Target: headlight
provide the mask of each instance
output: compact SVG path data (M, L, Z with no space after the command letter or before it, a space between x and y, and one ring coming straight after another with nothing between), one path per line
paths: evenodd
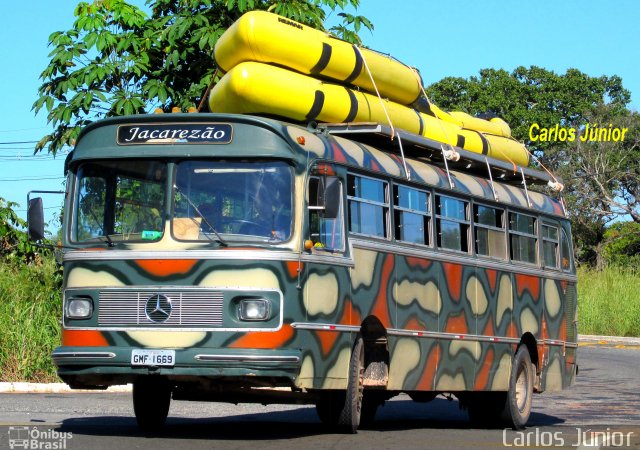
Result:
M244 299L239 302L238 313L239 318L244 321L263 321L269 319L270 311L270 304L268 300L264 299Z
M93 313L93 301L89 298L75 298L73 297L67 300L66 305L65 314L67 318L72 319L87 319L91 317Z

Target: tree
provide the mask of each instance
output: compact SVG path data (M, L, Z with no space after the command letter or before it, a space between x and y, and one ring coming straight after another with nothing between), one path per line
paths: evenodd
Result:
M545 160L554 162L555 149L563 147L565 143L557 141L532 141L529 134L531 125L536 124L541 128L555 127L556 123L565 128L578 127L584 124L588 114L604 104L610 105L611 112L624 113L630 100L630 92L623 87L621 78L617 76L590 77L576 69L568 69L564 75L559 75L546 69L534 66L527 68L520 66L510 73L502 69L481 69L478 77L473 76L468 79L453 77L448 77L429 86L426 91L434 103L445 109L452 110L461 110L473 115L487 113L492 113L504 119L510 125L514 138L525 143L534 152Z
M91 3L79 2L74 12L76 19L71 30L53 32L49 38L51 61L41 74L42 84L39 89L39 97L32 106L36 113L45 108L54 130L42 138L36 146L36 152L46 149L54 154L67 145L71 145L77 137L82 127L95 120L105 117L150 112L158 107L167 112L175 108L185 111L198 105L215 75L213 52L215 44L224 31L245 12L253 9L268 10L313 27L325 30L323 23L327 18L326 11L338 12L341 22L327 30L351 42L360 43L358 32L363 29L372 30L373 26L367 18L343 12L348 7L358 8L359 0L149 0L150 16L123 0L95 0Z
M640 224L635 222L617 222L608 228L604 235L603 254L606 263L611 266L622 266L640 268Z
M7 202L4 198L0 197L0 263L20 264L33 262L36 258L35 250L29 241L27 234L20 229L26 228L26 222L17 216L14 210L17 204L13 202Z
M579 138L555 153L562 162L558 167L558 172L565 180L568 204L576 220L583 220L587 218L599 218L606 222L630 218L634 222L640 225L640 114L628 111L623 115L609 106L601 106L585 115L586 123L612 129L626 130L625 140L611 140L583 141ZM580 137L586 130L581 130Z
M504 70L482 69L479 76L467 79L449 77L431 85L427 90L432 101L445 109L465 111L473 115L489 112L505 119L511 127L514 138L525 143L542 164L560 176L565 184L564 194L569 216L572 220L579 258L584 262L597 263L602 260L602 244L607 226L613 219L630 217L634 222L640 223L640 119L638 114L630 112L626 107L630 100L630 92L623 87L621 78L617 76L591 77L575 69L569 69L563 76L539 67L519 67L510 73ZM579 138L587 131L586 126L610 126L628 130L623 141L609 140L585 143ZM575 131L575 139L560 139L556 134L552 139L540 140L537 130L557 127ZM532 130L534 124L539 128Z

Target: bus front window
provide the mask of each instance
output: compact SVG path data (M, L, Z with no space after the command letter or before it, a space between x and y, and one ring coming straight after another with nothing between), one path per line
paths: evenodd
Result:
M173 235L177 240L198 241L219 241L219 237L224 236L225 241L241 240L256 240L268 242L280 242L288 240L291 235L293 169L284 162L245 161L239 162L196 160L186 160L177 164L176 179L176 189L174 189Z
M166 163L138 160L102 161L84 163L78 169L77 176L74 218L71 236L72 241L80 243L87 242L105 241L111 245L120 241L158 241L163 235L164 222L162 215L165 203L166 171Z

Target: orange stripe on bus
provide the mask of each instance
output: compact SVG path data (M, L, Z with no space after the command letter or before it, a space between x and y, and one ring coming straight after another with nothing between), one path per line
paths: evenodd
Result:
M417 390L425 390L429 391L435 389L435 376L437 368L440 358L440 343L436 343L427 356L425 365L422 376L418 382L416 386Z
M497 272L498 271L494 270L487 269L486 272L490 290L491 293L495 293L497 280Z
M315 333L318 338L319 339L323 356L327 356L331 351L335 344L340 332L336 331L316 331ZM351 301L347 300L343 309L342 316L338 322L341 325L354 325L359 326L361 323L360 315L358 311L354 309Z
M416 318L412 316L403 328L407 330L418 331L426 331L426 328L424 324Z
M492 321L490 320L488 320L486 325L483 331L483 335L486 336L490 336L495 337L495 332Z
M100 331L93 330L62 330L62 346L79 347L100 347L109 345L107 341Z
M522 296L525 290L528 290L535 301L539 301L540 287L540 280L538 277L520 274L515 274L517 291L518 298Z
M373 315L379 319L383 326L388 328L392 326L392 324L389 312L389 304L387 296L387 289L390 284L390 279L393 272L394 264L394 259L393 255L386 254L383 264L379 287L379 291L374 303L371 313Z
M297 278L299 272L301 272L303 268L303 263L302 263L298 261L287 261L286 263L287 271L291 279Z
M415 257L406 257L406 261L409 266L412 267L418 267L425 270L431 266L431 260Z
M462 285L462 272L463 268L460 264L446 263L442 264L449 292L452 298L456 302L460 302L460 297Z
M190 271L199 260L193 259L183 259L181 260L135 260L136 264L149 274L158 277L164 277L179 274L184 274Z
M462 315L456 316L451 316L447 321L445 328L445 332L450 333L469 334L469 329L467 325L466 320L464 313L460 314Z
M230 348L241 348L264 349L277 349L281 347L294 336L294 330L289 324L285 324L279 331L273 332L248 332L229 345Z

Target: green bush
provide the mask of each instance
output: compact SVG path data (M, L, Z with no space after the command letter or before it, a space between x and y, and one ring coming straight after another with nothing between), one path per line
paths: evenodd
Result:
M602 254L605 261L608 266L632 267L640 270L640 223L630 222L618 222L609 227L604 234Z
M601 271L583 268L578 271L578 311L579 317L578 330L580 334L589 334L640 337L640 270L632 268L608 267Z
M47 257L37 264L15 266L4 262L0 263L0 348L0 381L22 381L45 382L58 381L51 358L51 353L56 346L60 345L60 329L59 320L61 313L61 270L52 257Z

